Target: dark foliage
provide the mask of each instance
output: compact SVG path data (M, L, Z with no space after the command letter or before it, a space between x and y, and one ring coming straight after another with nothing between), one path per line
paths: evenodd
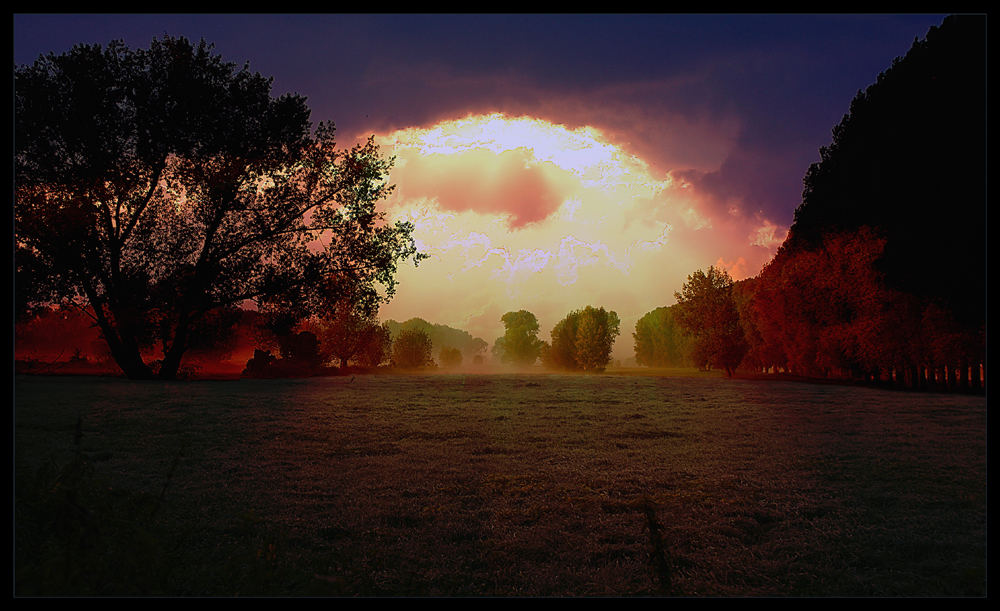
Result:
M432 342L427 334L419 330L402 330L393 342L392 351L392 361L395 366L404 369L422 369L433 365L432 350Z
M330 276L360 288L372 302L379 300L377 284L392 296L397 262L412 256L418 260L408 223L389 224L375 205L392 190L384 181L391 162L381 158L373 140L344 151L336 147L333 124L320 124L313 133L305 100L297 95L270 96L271 80L224 61L206 44L166 37L154 40L148 49L132 50L119 41L105 46L81 45L62 55L48 55L15 70L15 223L18 306L23 313L36 304L68 301L89 306L116 362L129 378L174 377L199 332L198 325L210 312L253 300L262 311L283 310L291 318L304 318L324 305ZM156 345L163 356L153 364L143 354Z
M793 251L820 248L825 234L857 231L867 225L886 239L885 252L876 264L889 287L939 304L954 313L962 324L976 326L985 321L986 173L986 16L952 16L928 32L925 40L917 40L905 57L896 59L867 90L859 91L842 121L833 130L833 142L820 150L822 160L809 168L804 180L803 202L797 210L786 248Z

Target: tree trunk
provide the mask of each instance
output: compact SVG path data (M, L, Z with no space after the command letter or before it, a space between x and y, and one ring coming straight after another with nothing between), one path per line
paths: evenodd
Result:
M143 360L137 347L133 346L127 348L121 344L116 347L111 347L112 356L123 372L130 379L154 379L154 373Z
M155 376L152 371L142 358L137 342L130 338L122 338L112 326L110 322L103 313L98 311L97 316L98 325L111 353L113 359L128 379L151 379Z
M180 367L183 355L187 348L188 328L188 324L187 320L182 320L178 325L175 331L174 338L169 349L165 353L158 375L159 378L165 380L176 380Z

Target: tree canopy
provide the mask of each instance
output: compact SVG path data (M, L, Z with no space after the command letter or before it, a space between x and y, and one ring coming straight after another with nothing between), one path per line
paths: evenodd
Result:
M394 340L392 348L392 360L395 366L404 369L419 369L433 365L432 350L432 343L428 335L422 331L403 329Z
M551 345L545 354L545 364L549 367L557 369L591 371L603 371L611 360L611 352L615 341L620 332L620 320L616 312L594 307L588 305L581 310L575 310L557 323L551 331Z
M689 334L677 322L677 305L668 307L660 307L648 312L637 321L633 335L635 356L638 364L648 366L668 366L677 367L688 363Z
M132 50L119 41L105 45L80 45L61 55L50 54L15 70L15 243L17 306L23 311L36 304L60 302L88 308L117 362L128 377L175 377L198 321L214 310L252 301L263 312L280 310L295 319L320 310L336 292L334 284L349 285L371 305L394 294L396 264L410 257L419 262L410 223L390 223L376 206L393 188L384 181L392 161L382 158L372 139L345 150L337 148L333 123L321 123L313 130L304 98L294 95L271 96L271 80L222 60L205 41L195 45L182 38L155 38L148 49Z
M680 292L676 293L678 322L692 337L692 356L699 365L713 365L724 368L728 375L732 375L746 353L746 343L733 295L733 281L725 270L710 266L707 272L699 270L689 275Z
M797 209L786 247L791 250L820 249L826 234L857 231L866 226L886 240L884 249L875 265L889 287L942 305L966 324L979 325L985 321L986 285L986 16L960 15L946 18L940 27L932 27L924 40L916 40L908 53L878 75L876 82L856 94L841 122L832 129L832 143L820 149L820 161L812 165L805 176L802 205Z
M539 325L535 315L525 310L507 312L501 318L505 328L505 334L495 342L493 352L503 363L521 366L533 365L538 358L542 349L542 341L538 339Z
M431 323L421 318L412 318L401 323L394 320L389 320L385 323L394 338L402 330L421 330L429 336L436 352L446 348L453 348L457 349L467 358L471 360L485 352L488 345L483 339L473 336L466 331L454 328L446 325Z

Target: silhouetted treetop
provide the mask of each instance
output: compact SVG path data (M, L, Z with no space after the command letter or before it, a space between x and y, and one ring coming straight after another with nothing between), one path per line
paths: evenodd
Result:
M821 247L824 235L870 227L887 239L884 255L877 264L890 287L944 303L969 324L984 320L985 294L986 67L985 62L986 25L984 16L951 16L929 31L925 40L917 40L909 52L880 74L876 82L856 95L842 121L833 130L833 142L820 150L821 160L810 167L804 179L803 197L784 249L813 249Z

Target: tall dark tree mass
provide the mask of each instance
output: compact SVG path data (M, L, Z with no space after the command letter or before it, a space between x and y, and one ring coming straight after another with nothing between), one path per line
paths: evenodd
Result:
M375 205L393 189L385 180L391 162L381 157L373 140L343 151L336 146L334 125L322 122L313 130L304 98L295 95L271 96L271 80L222 60L208 44L166 37L153 40L148 49L132 50L119 41L105 46L81 45L62 55L49 55L15 69L15 221L17 306L24 311L33 305L58 302L75 304L91 313L122 372L132 378L174 378L191 343L193 328L211 311L252 301L263 310L280 306L302 316L322 310L331 276L351 285L373 303L394 293L396 264L411 257L419 261L408 223L389 223Z
M785 249L795 250L820 248L825 234L855 231L866 225L886 239L885 251L876 265L889 287L935 302L954 313L963 324L980 325L985 319L986 285L986 16L963 15L947 17L940 27L932 27L924 40L916 40L909 52L880 74L876 82L856 95L842 121L833 130L833 142L820 150L821 160L810 167L804 179L803 202L797 211Z
M808 376L831 375L920 388L975 390L985 385L986 321L986 21L984 15L949 16L881 74L876 82L853 98L849 112L833 130L833 142L820 150L821 160L807 170L803 200L787 240L760 274L739 288L736 304L749 348L743 366L756 370L777 369Z

